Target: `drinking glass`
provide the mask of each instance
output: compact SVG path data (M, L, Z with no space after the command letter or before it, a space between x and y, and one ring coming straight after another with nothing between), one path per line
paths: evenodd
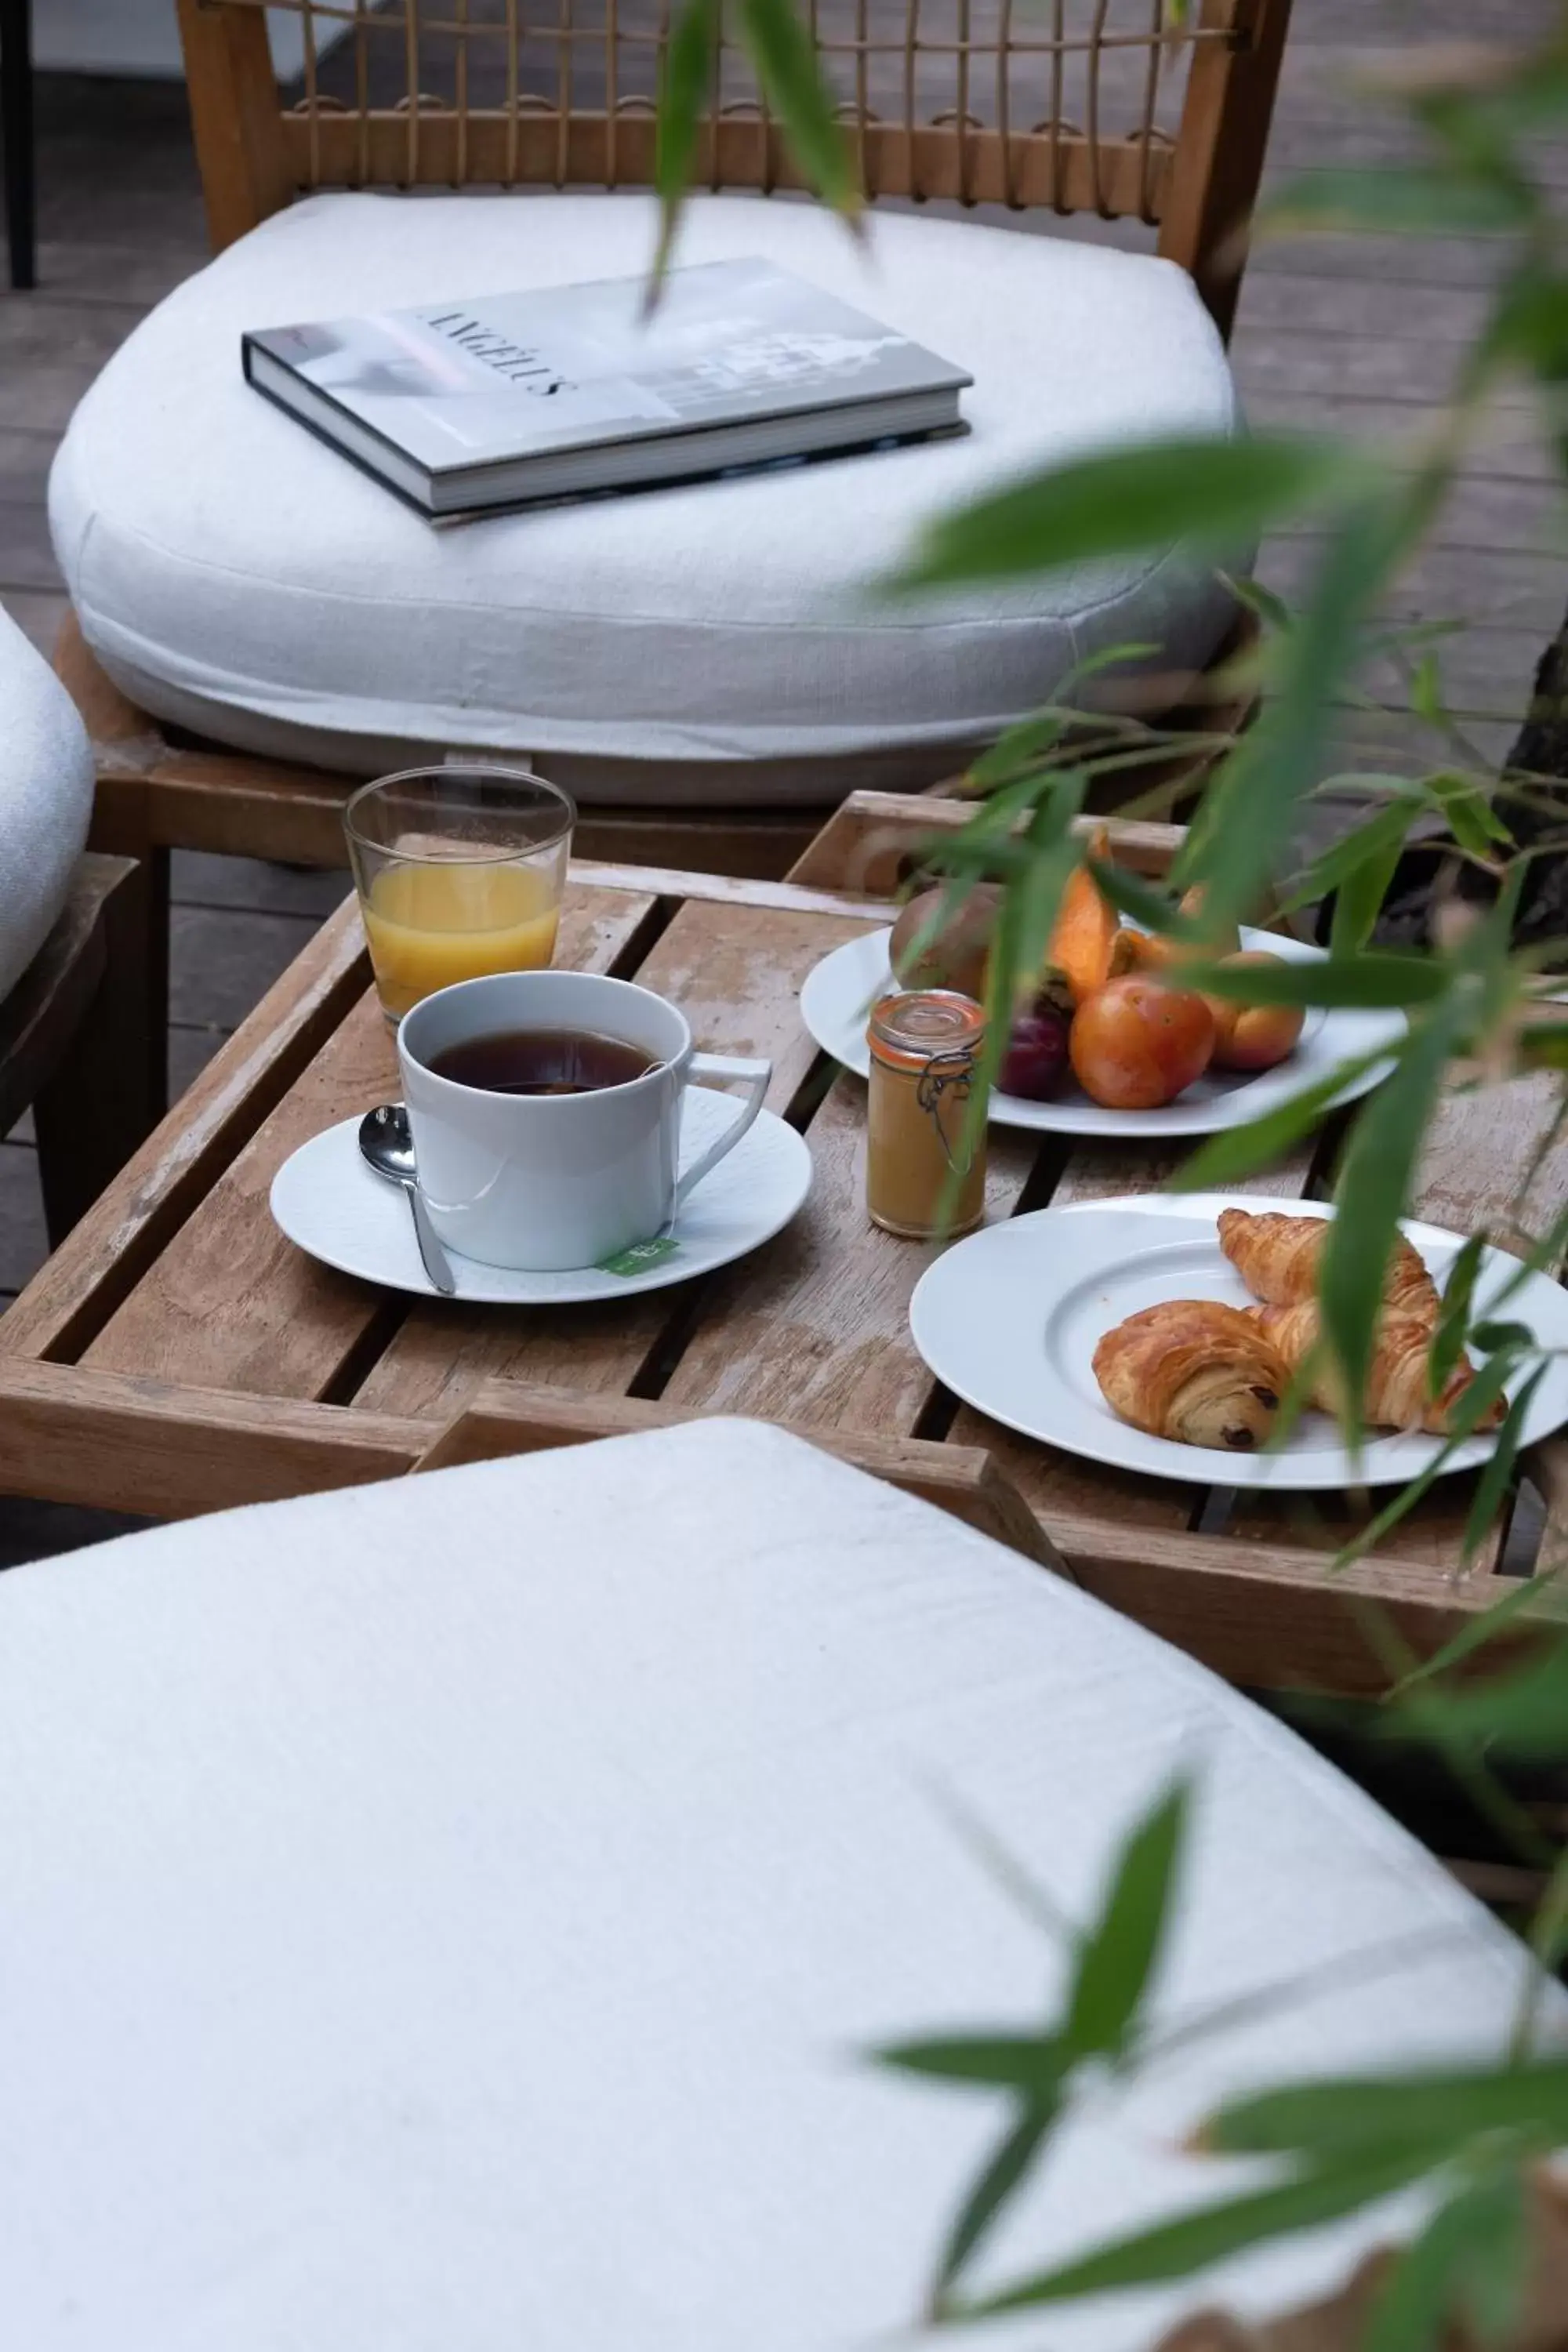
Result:
M344 810L345 831L378 992L388 1020L394 1024L424 997L448 984L490 974L548 968L552 961L576 812L570 796L541 777L499 765L455 763L399 772L367 783L352 795Z

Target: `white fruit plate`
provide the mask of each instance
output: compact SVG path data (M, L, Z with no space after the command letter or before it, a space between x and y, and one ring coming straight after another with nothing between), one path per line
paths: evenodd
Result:
M1339 1066L1385 1048L1395 1049L1405 1032L1405 1015L1395 1010L1310 1012L1295 1052L1272 1070L1251 1075L1206 1072L1173 1102L1157 1110L1114 1110L1097 1104L1068 1077L1060 1097L1039 1102L994 1092L988 1115L994 1125L1093 1137L1194 1138L1243 1124L1321 1081ZM801 1014L817 1045L863 1077L869 1070L866 1026L869 1005L894 986L889 960L890 929L862 935L832 951L813 969L801 991ZM1323 961L1324 950L1280 934L1244 929L1243 944L1296 962ZM1387 1065L1380 1060L1347 1085L1335 1100L1342 1104L1369 1092L1386 1074Z

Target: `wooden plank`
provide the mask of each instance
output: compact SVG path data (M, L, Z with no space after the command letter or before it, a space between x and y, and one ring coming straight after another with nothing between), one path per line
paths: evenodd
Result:
M0 1355L74 1359L108 1321L209 1190L216 1177L245 1145L364 987L367 968L357 908L349 901L316 936L0 1321Z
M405 1414L449 1414L488 1378L501 1376L594 1393L623 1391L638 1375L667 1329L680 1325L692 1309L693 1290L682 1287L613 1306L549 1313L416 1305L390 1341L359 1392L368 1408ZM824 953L866 929L863 921L797 908L694 898L683 906L636 974L639 981L681 1005L700 1046L714 1051L768 1056L775 1064L768 1107L783 1114L816 1057L799 1018L797 997L804 977Z
M384 1478L410 1470L429 1437L426 1426L363 1412L207 1391L190 1385L7 1357L0 1361L0 1491L167 1519Z
M1242 1543L1230 1537L1202 1537L1139 1523L1099 1510L1085 1516L1058 1508L1045 1522L1074 1580L1106 1602L1194 1655L1230 1681L1253 1688L1310 1688L1347 1695L1376 1696L1386 1689L1389 1676L1362 1611L1373 1603L1408 1649L1428 1655L1469 1622L1489 1598L1484 1580L1445 1580L1419 1564L1379 1558L1331 1579L1321 1554L1282 1541Z
M332 1390L353 1354L402 1309L377 1290L321 1266L287 1240L271 1222L267 1201L276 1169L308 1137L396 1093L393 1036L373 992L366 991L252 1139L218 1177L197 1209L92 1343L85 1359L94 1367L274 1397L323 1397ZM563 908L557 955L563 968L605 971L616 961L651 912L651 901L635 897L573 891Z
M788 1433L944 1510L1040 1564L1065 1574L1064 1563L1043 1535L1034 1517L983 1453L931 1444L784 1423ZM497 1380L481 1388L414 1465L418 1472L673 1426L689 1417L663 1404L622 1398L580 1398Z
M974 813L972 806L959 801L877 793L856 793L849 796L792 868L789 878L794 883L888 900L899 891L908 862L934 836L961 828ZM1134 871L1156 878L1165 874L1184 835L1182 827L1112 817L1079 819L1075 829L1087 835L1106 823L1115 859Z
M213 6L208 0L177 0L182 45L210 238L215 250L223 249L289 202L295 184L283 129L265 17L251 7Z

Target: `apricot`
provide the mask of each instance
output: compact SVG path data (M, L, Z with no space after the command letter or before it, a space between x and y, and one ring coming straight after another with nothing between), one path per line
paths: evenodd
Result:
M1208 1000L1196 992L1174 988L1155 978L1135 973L1112 982L1077 1008L1069 1036L1069 1055L1074 1074L1086 1093L1105 1108L1131 1110L1155 1108L1171 1102L1207 1067L1214 1044L1215 1020Z
M1205 998L1215 1023L1213 1059L1216 1066L1234 1071L1258 1073L1277 1066L1292 1052L1302 1033L1305 1018L1303 1007L1281 1005L1249 1005L1239 1000L1212 996ZM1226 956L1221 960L1226 968L1281 964L1284 960L1262 950L1248 950Z

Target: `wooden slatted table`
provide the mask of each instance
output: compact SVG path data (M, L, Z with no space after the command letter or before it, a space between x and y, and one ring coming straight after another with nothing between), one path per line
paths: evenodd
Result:
M939 1391L910 1340L907 1301L931 1252L873 1229L863 1213L864 1084L818 1056L799 1019L797 990L824 952L873 924L931 827L963 820L954 807L863 794L845 804L783 884L592 865L575 866L558 950L562 963L636 977L682 1005L702 1047L773 1058L772 1105L804 1131L816 1162L813 1195L793 1227L725 1272L617 1306L545 1311L468 1307L387 1294L315 1265L275 1230L266 1206L273 1172L299 1142L395 1091L395 1066L352 901L333 916L0 1323L0 1489L167 1517L697 1415L736 1412L785 1423L988 1528L1245 1684L1368 1692L1387 1677L1361 1603L1375 1600L1411 1647L1427 1653L1499 1594L1505 1517L1465 1571L1457 1563L1470 1481L1447 1479L1377 1552L1333 1579L1326 1563L1365 1514L1353 1499L1241 1497L1102 1470L1002 1432ZM1435 1125L1417 1187L1416 1213L1461 1230L1502 1213L1529 1154L1540 1154L1531 1211L1543 1220L1568 1201L1568 1139L1553 1135L1554 1086L1545 1078L1448 1097ZM1169 1146L1116 1147L993 1131L988 1213L1159 1186L1174 1164ZM1254 1186L1259 1192L1321 1190L1337 1142L1331 1129ZM1163 872L1180 836L1164 826L1117 825L1116 855L1144 873ZM1547 1544L1566 1479L1551 1447L1531 1470L1548 1497Z

